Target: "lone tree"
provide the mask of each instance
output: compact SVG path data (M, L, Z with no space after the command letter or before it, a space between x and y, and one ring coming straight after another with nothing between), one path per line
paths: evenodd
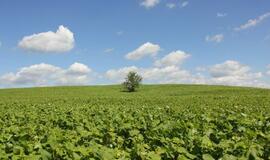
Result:
M139 86L142 81L142 77L136 72L132 71L130 71L127 75L125 79L125 82L123 82L124 91L125 90L129 92L134 92Z

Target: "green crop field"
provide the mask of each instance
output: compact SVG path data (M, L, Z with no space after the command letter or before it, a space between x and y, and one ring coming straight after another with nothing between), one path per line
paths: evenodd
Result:
M133 93L121 92L120 86L63 87L36 88L22 89L0 89L0 159L86 159L102 159L106 160L119 159L153 160L164 159L202 159L206 160L219 159L225 160L244 159L256 160L261 159L270 159L270 90L249 88L216 86L190 85L143 85L138 92Z

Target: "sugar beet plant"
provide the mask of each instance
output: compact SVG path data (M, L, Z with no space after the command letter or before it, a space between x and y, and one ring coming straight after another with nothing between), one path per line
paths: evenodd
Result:
M0 159L16 159L37 160L42 159L46 160L55 159L78 159L86 160L90 159L107 160L117 159L152 160L162 159L167 160L212 160L216 159L225 160L263 160L270 159L270 90L230 87L206 86L162 85L160 86L142 86L139 92L132 94L124 92L119 92L119 86L93 87L68 87L0 90Z

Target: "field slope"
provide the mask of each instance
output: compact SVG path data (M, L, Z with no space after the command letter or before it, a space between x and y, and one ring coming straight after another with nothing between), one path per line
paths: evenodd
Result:
M117 159L202 159L208 160L215 159L270 159L270 90L249 88L216 86L190 85L146 85L141 87L139 91L134 93L121 92L120 86L63 87L15 89L0 89L0 159L102 159L106 160Z

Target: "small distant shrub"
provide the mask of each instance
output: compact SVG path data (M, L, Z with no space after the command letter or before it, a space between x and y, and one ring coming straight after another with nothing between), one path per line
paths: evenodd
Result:
M142 77L136 72L132 71L128 73L125 79L125 83L124 81L123 84L122 84L125 91L132 92L136 91L136 88L140 88L139 87L142 81Z

